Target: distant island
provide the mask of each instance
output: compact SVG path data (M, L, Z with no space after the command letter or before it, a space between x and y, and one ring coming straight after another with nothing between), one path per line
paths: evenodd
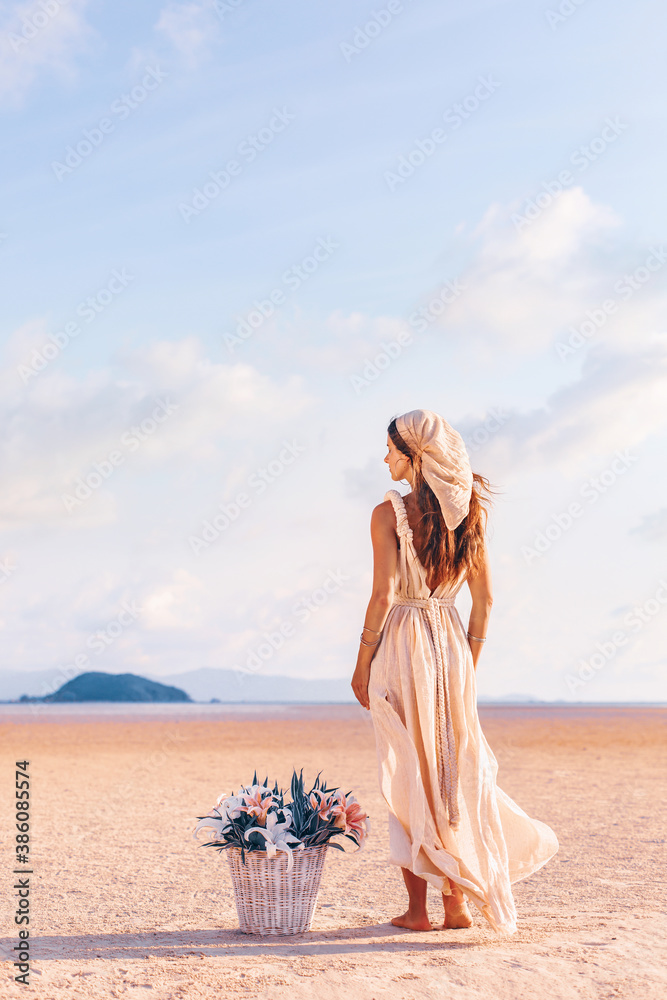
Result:
M179 688L163 684L132 674L110 674L99 672L86 672L67 682L54 693L41 698L30 698L23 696L22 701L36 701L52 703L94 702L188 702L192 700L188 694Z

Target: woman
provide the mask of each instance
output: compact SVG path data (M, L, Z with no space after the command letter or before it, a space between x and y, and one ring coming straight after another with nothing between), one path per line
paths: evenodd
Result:
M472 471L462 437L439 415L427 410L414 410L392 420L388 428L386 461L394 481L408 480L413 490L404 498L393 488L371 514L371 532L374 555L373 591L366 613L352 686L358 701L371 712L375 732L381 790L389 809L390 861L401 866L409 898L408 910L391 923L415 930L432 930L426 907L428 881L443 893L444 928L469 927L473 921L466 899L476 905L495 931L509 936L516 931L516 911L510 885L538 870L558 851L558 841L549 826L530 817L496 785L497 762L481 730L476 705L476 667L485 638L492 604L491 579L485 537L487 510L481 494L490 492L488 481ZM453 601L466 580L473 600L467 633Z

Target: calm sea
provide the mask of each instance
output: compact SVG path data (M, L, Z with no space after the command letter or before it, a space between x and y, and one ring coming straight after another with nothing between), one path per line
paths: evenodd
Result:
M360 717L370 720L369 713L359 705L352 703L301 704L269 703L100 703L69 704L0 703L0 722L13 723L116 721L164 720L168 721L214 721L250 719L294 719L335 718L348 719ZM518 711L546 716L577 711L631 710L652 708L663 709L667 707L667 703L538 703L480 702L479 707L480 715L501 713L505 710L513 712Z

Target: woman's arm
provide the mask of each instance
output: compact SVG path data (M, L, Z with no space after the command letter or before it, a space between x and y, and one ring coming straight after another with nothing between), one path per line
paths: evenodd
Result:
M368 628L362 632L365 642L372 642L379 638L393 601L395 575L398 557L397 539L393 506L390 501L385 501L374 508L371 518L371 536L374 560L372 594L367 609L363 624ZM356 666L351 685L357 699L364 708L369 709L368 686L370 675L371 663L379 644L367 646L360 642Z
M485 638L493 600L489 557L486 545L484 545L482 566L479 572L468 574L467 581L472 599L472 606L469 620L468 631L472 636ZM483 644L470 637L469 641L474 667L476 668Z

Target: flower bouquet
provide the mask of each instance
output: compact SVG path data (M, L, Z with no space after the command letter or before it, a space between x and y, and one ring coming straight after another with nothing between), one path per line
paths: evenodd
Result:
M207 817L200 817L192 835L196 838L202 829L214 830L213 839L202 845L227 850L241 932L263 935L301 933L309 929L315 907L327 847L345 850L333 837L347 837L361 849L370 830L370 822L353 795L321 784L319 773L310 791L305 790L302 770L299 775L294 771L290 787L291 801L285 802L285 792L275 783L272 789L266 780L260 785L255 771L252 784L229 796L222 795Z

